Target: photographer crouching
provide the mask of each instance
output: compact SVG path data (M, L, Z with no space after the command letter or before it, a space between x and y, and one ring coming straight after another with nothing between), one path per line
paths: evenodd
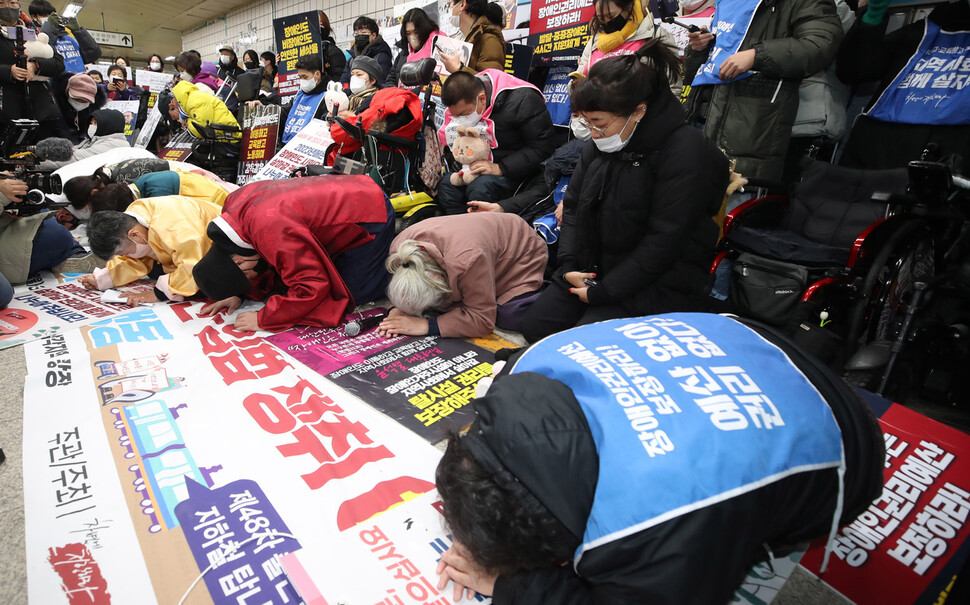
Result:
M27 183L23 176L19 177L10 172L0 172L0 205L3 209L0 219L0 308L6 307L13 295L11 284L25 283L29 275L43 269L51 269L60 273L90 273L100 260L79 245L68 230L58 222L48 208L48 200L42 190L33 186L49 189L49 184ZM52 175L41 175L35 172L27 172L26 180L50 180Z

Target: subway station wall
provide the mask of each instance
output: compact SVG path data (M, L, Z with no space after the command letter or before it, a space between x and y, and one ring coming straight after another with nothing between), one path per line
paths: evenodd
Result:
M358 16L365 15L375 19L383 30L387 28L400 28L393 22L393 8L396 3L392 0L265 0L244 5L222 16L199 25L193 29L182 32L182 50L194 49L199 51L205 60L215 60L220 46L227 44L233 45L241 61L243 51L251 48L259 53L269 50L276 53L272 24L274 18L315 10L323 10L330 20L335 40L341 48L348 49L353 38L352 23ZM439 0L439 5L445 6L444 0Z

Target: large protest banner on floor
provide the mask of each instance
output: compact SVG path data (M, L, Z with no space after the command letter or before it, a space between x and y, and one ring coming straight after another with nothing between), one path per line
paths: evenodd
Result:
M101 302L101 292L85 289L71 279L56 276L48 271L43 271L29 277L27 283L16 287L13 299L6 308L0 310L0 349L21 344L58 333L70 328L86 325L128 310L126 305ZM125 287L124 291L139 292L153 289L152 282L144 280Z
M450 430L457 430L471 423L475 412L468 403L474 399L477 382L492 373L493 351L501 347L515 347L513 343L504 340L471 342L460 339L429 336L384 338L371 330L353 338L346 336L341 326L332 329L303 327L271 336L268 340L309 367L401 423L432 443L445 439ZM348 316L344 320L369 317L381 313L383 309L376 309Z
M413 434L314 373L294 367L290 360L260 337L234 331L230 318L198 318L201 302L143 307L24 347L30 373L25 385L23 446L29 599L35 603L177 603L204 570L209 569L185 603L296 602L296 596L283 572L279 557L302 547L326 548L340 533L377 520L382 512L433 490L433 471L441 453ZM48 381L49 363L69 374L67 381ZM393 577L368 579L392 587ZM433 579L434 568L420 568L422 575Z
M970 553L970 523L970 436L933 420L898 404L893 404L885 410L876 410L884 435L886 446L885 480L882 495L852 523L838 530L828 570L820 574L824 543L806 552L800 564L852 601L861 604L904 603L917 605L942 603Z

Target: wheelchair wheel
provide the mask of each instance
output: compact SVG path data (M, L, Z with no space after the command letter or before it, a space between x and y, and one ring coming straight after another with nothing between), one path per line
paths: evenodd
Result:
M935 273L934 246L930 227L923 221L913 221L904 224L889 237L870 265L857 298L852 306L846 342L850 354L860 347L877 340L893 341L897 338L902 318L911 299L915 282L928 280Z

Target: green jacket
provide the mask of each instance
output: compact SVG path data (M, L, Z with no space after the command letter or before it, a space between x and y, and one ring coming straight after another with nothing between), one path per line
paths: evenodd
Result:
M830 66L844 34L833 0L764 0L757 10L739 51L755 48L754 75L728 84L699 86L690 91L687 101L689 119L700 122L706 118L705 132L729 157L737 160L736 171L748 178L780 182L792 128L798 108L800 80ZM695 52L688 46L685 56L685 82L692 80L698 69L706 61L710 49Z
M22 218L14 217L4 212L0 212L0 271L11 284L22 284L27 280L32 249L34 239L43 221L49 216L50 212L44 212ZM0 206L4 207L13 202L0 193Z

